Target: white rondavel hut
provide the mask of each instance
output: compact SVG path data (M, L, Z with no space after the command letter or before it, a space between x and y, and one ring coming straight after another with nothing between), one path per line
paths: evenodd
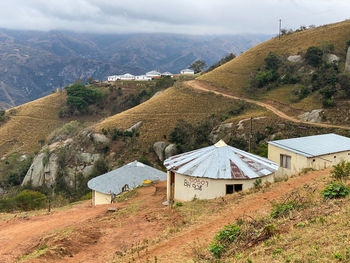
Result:
M165 160L164 164L168 171L167 178L167 198L169 202L178 201L190 201L194 199L211 199L254 187L254 182L260 178L262 183L274 181L274 174L278 167L276 163L265 158L258 156L249 153L227 145L222 140L215 144L215 145L196 150L171 157Z
M92 200L94 205L109 204L113 202L113 197L121 193L126 189L132 189L143 184L143 181L149 180L154 181L162 181L166 180L166 173L137 161L134 161L124 166L92 179L88 182L88 186L92 191Z

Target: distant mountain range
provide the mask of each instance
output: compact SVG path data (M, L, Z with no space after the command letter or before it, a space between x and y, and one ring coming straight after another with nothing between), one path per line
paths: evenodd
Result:
M51 32L21 31L0 29L0 109L5 109L45 96L58 87L62 87L71 83L77 79L84 79L91 77L104 80L108 75L121 74L128 72L134 74L141 74L154 69L161 71L168 71L176 73L190 64L197 59L202 59L206 61L208 66L216 62L231 51L236 55L271 37L266 35L199 36L170 34L132 34L114 35L86 34L67 32L49 31Z

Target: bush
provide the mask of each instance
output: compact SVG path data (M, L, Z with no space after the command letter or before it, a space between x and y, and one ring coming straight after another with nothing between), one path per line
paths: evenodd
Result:
M16 195L14 199L17 207L22 210L29 211L27 210L39 209L45 207L46 203L46 196L43 194L39 192L30 190L23 190L23 191Z
M322 50L318 47L312 46L308 48L306 53L305 55L305 59L308 64L314 67L319 67L322 63L322 56L323 54Z
M223 243L232 243L238 236L240 232L240 230L239 226L232 224L230 224L224 227L224 228L216 234L215 239L217 241Z
M144 164L151 166L152 164L147 158L144 154L143 156L139 157L138 161Z
M331 174L335 180L344 181L348 180L350 176L350 162L346 162L343 160L338 164L333 166L333 171L332 169Z
M326 186L324 190L322 192L323 197L328 199L343 198L347 196L350 192L350 188L345 186L342 182L339 182L335 181Z
M286 202L274 202L273 205L273 209L270 215L273 218L278 218L286 215L291 211L302 208L304 205L295 201L290 201Z
M278 68L280 63L280 59L279 58L275 53L271 52L270 52L266 58L264 60L266 67L268 70L272 70L276 71Z
M1 110L0 111L0 122L5 120L5 111Z
M216 243L211 243L209 249L209 251L213 254L215 258L219 259L223 253L224 251L226 246L224 244Z
M68 87L66 87L67 95L67 105L68 105L74 109L77 110L82 113L86 113L89 105L97 103L102 101L103 97L103 94L99 91L98 90L86 87L85 85L76 83Z

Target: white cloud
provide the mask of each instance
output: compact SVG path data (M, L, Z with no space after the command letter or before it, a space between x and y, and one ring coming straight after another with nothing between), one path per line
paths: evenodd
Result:
M276 33L278 26L278 18L282 19L283 27L292 28L313 24L317 25L335 22L349 18L350 1L346 0L249 0L242 1L234 0L131 0L27 0L2 0L0 4L0 27L15 29L50 30L69 30L85 32L117 33L134 32L157 32L203 34L262 33Z

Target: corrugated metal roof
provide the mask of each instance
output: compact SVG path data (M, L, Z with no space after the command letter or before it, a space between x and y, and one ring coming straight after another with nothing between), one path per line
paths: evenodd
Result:
M251 154L233 147L226 145L223 141L219 141L217 144L190 152L185 153L168 158L164 162L165 167L169 170L177 171L177 173L196 177L201 177L217 179L252 179L268 175L276 171L279 168L277 164L265 158Z
M350 138L349 138L335 134L325 134L321 135L317 135L297 138L272 141L268 143L270 144L298 154L308 157L308 158L340 152L346 151L350 151Z
M128 184L129 188L131 189L141 185L143 181L148 180L153 180L151 181L160 180L166 180L166 173L159 170L136 161L134 161L124 166L112 171L92 179L88 183L88 187L91 189L102 193L109 194L111 193L118 194L122 192L122 187Z

